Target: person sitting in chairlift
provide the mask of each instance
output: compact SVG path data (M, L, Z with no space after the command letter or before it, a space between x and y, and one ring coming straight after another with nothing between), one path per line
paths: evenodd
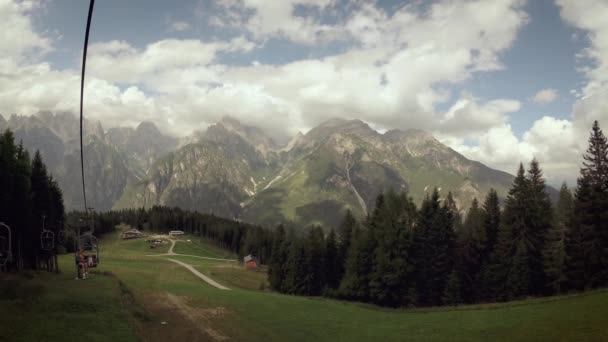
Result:
M86 277L88 274L88 265L86 257L84 254L84 253L83 249L80 249L79 252L79 267L81 267L83 271L82 276L83 279L86 279Z

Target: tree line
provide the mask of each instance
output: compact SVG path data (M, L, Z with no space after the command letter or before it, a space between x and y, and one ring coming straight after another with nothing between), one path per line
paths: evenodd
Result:
M269 274L270 286L276 291L298 295L323 295L393 307L453 305L463 303L504 301L533 296L544 296L608 286L608 144L596 120L593 127L574 194L563 184L556 205L550 200L539 163L533 159L526 171L521 163L508 195L501 205L497 192L491 189L481 205L476 199L464 216L457 209L450 192L442 200L437 189L425 198L419 209L407 193L388 192L378 196L373 211L360 223L348 211L337 231L325 235L320 227L312 227L303 237L280 226L273 232Z
M123 224L127 224L134 228L148 232L165 233L171 230L181 230L186 233L195 235L217 246L231 251L242 257L248 254L255 254L262 263L267 263L270 257L272 238L271 231L260 226L219 217L212 214L207 214L182 209L177 207L153 206L151 208L127 209L91 214L97 236L114 231L116 226ZM68 216L81 217L85 213L75 212Z
M14 135L10 130L6 130L0 137L0 221L11 227L12 233L11 243L12 247L13 260L8 266L13 269L19 270L28 269L46 269L50 271L59 271L55 255L56 245L50 250L43 249L41 238L43 226L55 236L63 229L64 215L64 209L62 193L57 183L48 172L40 154L37 150L32 159L22 143L16 144ZM7 238L6 234L2 231L3 237Z
M392 307L449 305L512 300L529 296L545 296L606 286L608 281L608 142L595 121L574 192L564 184L555 205L549 198L541 168L536 160L532 160L527 169L521 164L507 196L502 201L492 189L480 204L476 199L466 213L459 212L450 192L443 199L436 188L418 207L407 193L385 192L377 197L374 209L360 222L348 211L341 224L327 233L319 226L302 229L284 225L271 229L201 213L161 206L90 214L97 236L112 231L122 222L146 231L161 232L177 229L199 236L241 256L253 254L268 266L269 283L274 291L298 295L335 297ZM58 233L64 221L63 205L58 185L48 173L38 152L32 160L21 144L17 145L11 132L7 131L0 138L0 219L13 227L13 240L18 256L15 266L21 268L39 268L46 254L40 250L41 217L45 214L47 227ZM82 217L85 213L73 212L68 215L68 221Z

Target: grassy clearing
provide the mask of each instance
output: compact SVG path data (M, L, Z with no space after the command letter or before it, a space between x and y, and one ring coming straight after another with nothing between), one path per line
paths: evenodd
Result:
M0 341L121 341L133 341L136 337L130 322L130 316L122 304L122 293L118 282L110 276L95 274L85 281L75 281L73 273L53 274L43 272L33 273L28 277L11 275L0 276Z
M211 277L223 285L232 288L237 288L249 290L264 290L270 288L267 279L267 272L264 270L250 270L244 269L242 265L235 263L226 263L222 264L214 263L203 263L194 267L202 273Z
M102 260L98 272L111 271L114 276L97 275L86 281L74 281L71 274L41 274L32 279L16 278L14 290L1 292L0 335L8 333L3 340L53 340L68 341L74 339L127 341L136 339L135 330L143 340L212 340L223 337L236 341L395 341L414 340L437 341L474 341L481 340L504 341L608 341L608 291L597 291L580 295L530 300L511 303L417 310L389 310L368 305L324 299L289 296L259 290L261 282L265 280L265 272L249 271L229 263L188 257L174 257L194 265L203 273L232 289L228 291L220 291L208 285L180 266L158 257L147 257L149 250L144 243L137 240L122 241L111 235L103 241ZM209 245L194 251L198 244L189 244L190 254L208 256ZM71 268L72 256L60 257L63 270Z
M201 256L214 258L231 259L236 259L237 255L228 251L215 246L203 240L196 238L191 239L188 243L189 235L184 238L177 241L173 251L178 254L185 254Z

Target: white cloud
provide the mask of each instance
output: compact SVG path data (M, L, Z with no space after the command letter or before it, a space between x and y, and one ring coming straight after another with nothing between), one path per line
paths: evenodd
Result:
M180 32L186 31L191 29L191 25L189 23L182 21L175 21L170 23L170 29L171 31Z
M435 111L435 106L449 98L448 85L469 79L474 73L501 67L498 59L499 53L511 46L518 30L527 20L521 0L504 0L490 4L485 1L442 1L423 13L413 6L406 6L389 15L381 9L366 3L356 8L331 30L356 38L359 43L345 52L321 59L304 59L281 65L267 65L259 63L238 67L222 65L219 54L248 52L260 46L243 35L237 36L228 41L212 41L164 39L138 49L124 41L112 41L94 44L89 49L88 83L99 79L98 87L107 87L104 92L87 94L87 98L98 96L106 100L96 102L89 110L91 117L103 119L105 126L117 124L120 117L108 112L120 104L119 96L132 86L148 99L140 100L141 110L135 107L136 101L129 101L131 112L150 115L149 119L164 123L169 116L176 123L171 128L176 134L183 134L214 121L223 114L230 114L250 123L263 122L272 133L280 137L294 133L301 127L311 127L331 116L361 118L379 127L422 128L433 130L441 125L443 131L461 135L472 131L479 132L505 121L505 115L518 109L517 101L497 100L475 105L472 97L465 96L446 117ZM265 13L276 13L284 18L267 25L285 25L292 20L294 5L308 5L318 9L332 7L332 1L303 2L293 0L286 5L248 1L247 5ZM305 33L300 38L283 26L272 28L247 25L247 29L262 40L277 36L313 41L318 34ZM304 21L317 28L316 23L299 16L293 22ZM241 1L223 1L227 8ZM456 110L463 102L469 102L465 109ZM37 102L30 102L28 106L35 107ZM63 72L74 77L76 73ZM102 93L112 95L103 98Z
M318 12L322 12L332 5L333 1L329 0L294 0L272 1L248 0L222 0L217 2L222 11L221 15L213 17L212 24L224 27L229 26L247 29L257 40L263 40L267 38L285 38L300 43L311 44L320 41L337 37L340 28L321 23L314 16L300 16L295 14L296 6L302 6L314 9Z
M439 130L448 133L452 136L475 136L494 127L502 126L506 123L508 114L519 110L522 106L518 101L506 99L499 99L480 104L474 98L469 95L465 95L460 99L449 109L440 122Z
M29 14L39 6L39 2L29 1L16 2L8 0L0 0L0 73L5 68L10 68L16 64L27 60L36 59L40 57L45 53L51 50L51 43L49 39L35 31L31 20Z
M590 96L599 91L608 87L608 19L608 2L604 0L579 0L575 1L561 0L555 0L561 9L561 15L563 19L574 26L587 32L587 37L591 45L582 51L581 56L591 59L592 65L584 68L583 71L589 81L583 90L585 96Z
M222 4L227 10L215 23L228 26L243 25L246 30L225 41L162 39L139 48L126 41L101 42L90 46L85 112L90 118L101 119L106 127L149 120L162 124L161 128L183 136L228 114L250 124L261 125L277 137L285 137L304 127L311 127L332 116L363 119L379 129L392 128L421 128L433 131L445 142L468 157L513 173L519 160L526 162L535 156L541 161L548 175L554 178L577 171L581 148L574 141L585 142L590 120L608 112L608 107L602 97L592 97L578 104L572 121L545 117L539 120L519 139L512 130L508 116L521 108L521 102L505 98L481 100L470 94L462 93L446 113L438 113L436 107L451 98L450 86L469 79L478 73L502 68L499 54L512 46L518 30L528 21L521 0L479 1L438 1L423 12L412 4L389 13L369 2L351 3L351 11L331 24L294 13L296 6L304 5L317 11L333 9L335 1L294 1L277 2L244 0L223 0ZM42 109L75 111L78 107L78 72L74 70L55 71L49 64L25 61L33 53L52 49L51 42L33 31L26 10L14 10L8 15L33 37L29 43L23 43L20 53L0 60L0 93L0 111L30 114ZM270 65L259 62L241 66L225 65L220 58L224 54L240 54L262 47L263 41L279 37L303 44L324 43L334 40L350 41L353 45L344 52L318 59L306 58L281 65ZM589 81L601 81L600 73L588 72ZM246 11L237 10L235 5L245 5Z
M493 127L479 137L477 145L471 146L464 144L464 140L443 140L452 148L470 158L481 161L492 167L515 174L519 161L527 165L534 157L540 162L550 183L557 185L566 179L572 185L580 166L581 156L585 139L580 137L569 120L561 120L546 116L534 122L529 130L525 133L521 139L514 134L509 124Z
M558 98L558 91L555 89L548 88L550 89L544 89L539 91L534 95L532 99L535 103L543 105L546 104L550 103L554 101Z
M547 116L535 121L530 129L519 138L514 134L508 124L490 129L478 139L478 145L465 144L463 139L448 137L443 140L452 147L467 156L487 163L492 166L511 172L515 172L516 160L527 162L534 156L539 160L549 180L555 185L566 179L572 186L578 174L590 129L593 121L598 119L605 132L608 125L608 19L608 2L601 0L584 0L578 1L556 0L561 10L561 16L565 21L584 32L590 45L578 54L578 59L586 65L580 68L587 80L582 89L573 89L569 92L579 98L573 107L571 118L559 119ZM532 99L539 103L547 103L557 99L557 93L550 89L544 89Z

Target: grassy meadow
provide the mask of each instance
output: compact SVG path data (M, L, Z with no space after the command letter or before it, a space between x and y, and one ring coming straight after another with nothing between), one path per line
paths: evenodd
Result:
M123 241L115 234L106 237L102 242L100 266L89 279L74 281L73 255L60 256L62 274L36 273L0 275L0 341L137 341L418 341L476 341L481 340L504 341L608 341L608 291L602 290L578 295L533 299L517 302L445 308L395 310L327 299L290 296L269 292L264 271L245 270L238 263L183 256L170 256L192 265L198 270L231 290L219 290L198 279L183 267L167 260L165 256L148 256L167 252L169 244L153 250L141 239ZM174 253L217 258L236 258L229 253L193 238L192 242L177 242Z

